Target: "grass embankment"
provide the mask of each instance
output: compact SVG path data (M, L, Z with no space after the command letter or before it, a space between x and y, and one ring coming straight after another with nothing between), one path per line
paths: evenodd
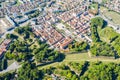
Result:
M106 42L109 43L110 43L110 40L115 37L119 36L119 34L114 31L113 28L109 27L106 27L103 29L98 28L98 32L101 40Z
M56 62L48 65L42 66L37 67L40 69L47 68L51 66L58 66L64 64L68 64L70 62L81 62L85 61L94 62L103 61L101 62L108 63L112 62L116 63L120 63L120 60L119 59L115 59L107 57L90 57L90 55L89 54L91 53L87 53L86 51L86 53L82 53L70 54L66 54L66 55L65 59L61 62Z

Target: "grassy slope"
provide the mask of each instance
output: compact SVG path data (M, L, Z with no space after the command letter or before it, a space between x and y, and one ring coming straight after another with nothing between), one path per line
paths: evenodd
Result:
M61 62L57 62L46 65L37 67L40 69L47 68L51 66L58 66L63 64L67 64L67 63L75 61L76 62L80 62L85 61L94 62L101 61L105 63L113 62L118 63L120 63L120 60L118 59L114 59L106 57L97 57L99 58L95 57L89 57L88 53L80 53L76 54L67 54L65 59Z
M106 27L103 29L98 28L98 32L100 37L102 41L104 41L108 43L110 42L110 38L112 38L116 36L119 36L119 34L114 31L111 27Z

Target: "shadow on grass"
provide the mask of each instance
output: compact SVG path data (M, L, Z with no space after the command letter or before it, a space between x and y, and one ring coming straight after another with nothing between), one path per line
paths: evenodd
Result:
M58 62L62 62L65 58L65 54L61 53L60 53L58 58L57 61Z

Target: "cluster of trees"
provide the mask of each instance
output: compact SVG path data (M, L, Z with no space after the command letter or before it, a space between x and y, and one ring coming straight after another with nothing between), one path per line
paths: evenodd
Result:
M71 51L77 51L78 52L86 50L90 47L89 46L86 42L74 42L73 44L69 44L69 46L68 46Z
M62 79L62 78L66 80L79 80L78 75L76 75L76 73L71 70L69 66L62 64L64 65L59 66L56 68L55 69L53 72L53 74L60 75L59 78Z
M112 42L112 44L114 47L118 54L119 57L120 55L120 36L113 41L115 42Z
M97 26L95 25L91 25L91 37L93 41L93 42L97 42L101 41L99 35L97 31Z
M114 29L110 27L107 27L103 29L99 32L101 39L103 39L103 41L105 41L112 45L114 48L114 49L118 55L117 55L119 58L120 54L120 34L114 31Z
M24 39L29 39L31 35L32 36L34 37L36 36L32 33L32 29L31 26L30 28L28 24L27 26L15 28L17 29L13 30L19 34L19 35L23 35L24 37Z
M38 70L38 69L34 63L29 62L25 62L21 65L23 66L16 71L9 72L1 74L0 75L0 80L41 80L43 76L43 72L40 70Z
M65 64L55 67L50 67L49 69L45 69L43 70L44 74L52 75L51 74L59 75L58 78L58 79L61 78L59 79L74 80L119 80L120 78L120 64L113 63L109 63L95 62L88 62L84 61L86 62L79 62L81 63L75 62L71 62L67 65L63 65ZM77 70L81 71L76 73Z
M79 78L82 80L119 80L120 78L120 64L110 63L106 63L98 62L94 63L96 62L92 63L91 64L91 65L87 71L86 71L84 75Z
M113 47L109 44L108 44L105 42L97 42L99 43L94 43L92 47L90 49L91 53L96 56L115 56L115 52Z
M32 55L30 49L28 45L25 41L21 41L15 40L17 41L13 41L13 43L11 43L8 50L5 55L6 58L12 60L10 59L14 59L18 61L25 60L26 60L30 59Z
M8 64L7 63L7 59L3 58L5 59L0 60L0 71L5 70L6 69Z
M47 44L39 43L40 47L39 48L35 48L33 51L34 57L35 55L35 59L38 63L41 62L54 61L58 59L59 59L60 55L60 53L51 49L49 49Z
M17 76L17 80L40 80L42 78L43 74L39 69L38 71L38 69L34 63L29 62L25 62L19 70L18 69Z
M96 26L97 29L97 27L104 28L105 24L105 22L101 17L97 17L92 19L91 20L91 25Z
M37 10L33 13L28 15L29 20L30 19L33 18L38 17L40 13L39 10Z
M119 80L120 78L120 64L118 63L104 63L97 61L99 62L88 62L84 61L86 62L71 62L67 64L57 65L59 66L53 67L45 68L41 70L37 70L39 69L34 65L36 64L29 62L25 62L19 70L15 72L3 74L0 75L0 79L6 80L5 79L9 80L11 79L22 80L26 79L27 80L38 80L42 79L44 80L48 79L52 80L53 78L54 77L50 75L53 74L54 74L57 79L74 80ZM79 70L78 72L77 70L78 70ZM76 74L76 70L77 72Z
M100 17L96 17L96 18L91 19L91 29L92 35L91 35L93 42L93 44L90 49L91 53L96 56L116 56L116 54L114 48L113 46L112 48L112 45L105 42L101 41L98 31L98 27L99 28L103 29L105 25L105 21L101 18Z
M100 40L100 39L97 29L98 27L103 28L104 26L104 20L102 18L98 17L91 19L91 33L92 31L91 35L93 42L99 42Z
M8 49L8 50L5 55L6 58L12 60L10 59L15 59L16 61L20 61L24 60L25 61L30 60L34 58L38 63L41 62L45 62L54 61L58 59L61 60L62 58L61 59L61 54L58 52L48 48L50 47L45 43L41 42L40 40L35 38L36 37L32 35L34 35L32 32L32 28L31 28L28 26L25 27L20 27L15 29L15 32L17 32L19 37L18 38L13 40ZM15 34L11 34L9 35L13 35Z
M34 35L32 32L32 28L28 27L30 26L26 26L24 27L19 27L14 30L14 31L18 33L19 36L20 34L20 37L16 36L18 35L12 34L8 34L5 36L9 39L14 39L12 43L10 45L7 52L6 52L5 56L6 58L12 60L10 59L15 59L17 61L25 60L25 61L31 58L32 56L32 51L30 47L31 45L29 44L33 42ZM30 37L30 36L33 36L32 40ZM29 40L30 43L28 43Z
M64 77L66 80L119 80L120 78L120 64L113 63L109 63L95 62L85 62L87 61L80 63L75 62L71 62L69 66L68 65L64 65L58 66L54 68L53 67L48 70L48 68L46 72L46 73L50 71L51 73L48 75L52 74L59 75L60 77L60 79ZM76 74L77 69L82 70L80 71L82 72L79 72ZM83 67L86 65L88 67ZM76 67L77 65L77 68Z
M7 34L6 37L8 39L17 39L19 37L17 35L13 34Z
M78 75L82 75L85 71L86 69L89 65L90 64L86 61L78 63L74 62L71 62L68 64L71 69L75 71L74 72Z

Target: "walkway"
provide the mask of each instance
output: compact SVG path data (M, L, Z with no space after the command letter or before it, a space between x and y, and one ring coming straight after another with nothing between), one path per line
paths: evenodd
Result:
M17 62L15 62L11 64L7 69L0 72L0 73L4 73L8 72L12 70L15 70L21 67Z

